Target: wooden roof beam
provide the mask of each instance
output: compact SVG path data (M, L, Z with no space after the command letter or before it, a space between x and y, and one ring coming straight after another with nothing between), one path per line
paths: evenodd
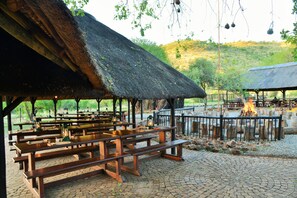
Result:
M1 18L3 18L2 27L16 38L21 41L29 47L50 60L57 64L63 68L67 69L69 68L73 71L77 71L77 67L66 55L64 49L53 43L54 42L35 28L20 16L16 13L9 11L6 6L0 3L0 9L4 11L9 17L5 17L5 15L1 15ZM15 23L22 27L24 29L18 28L8 23L13 23L12 20L13 19ZM47 49L41 49L45 47ZM46 51L52 52L50 53Z

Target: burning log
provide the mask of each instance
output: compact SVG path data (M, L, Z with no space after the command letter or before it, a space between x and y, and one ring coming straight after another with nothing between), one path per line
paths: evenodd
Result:
M254 104L252 98L249 98L248 102L244 104L244 108L241 111L240 116L257 116L257 112L256 112Z

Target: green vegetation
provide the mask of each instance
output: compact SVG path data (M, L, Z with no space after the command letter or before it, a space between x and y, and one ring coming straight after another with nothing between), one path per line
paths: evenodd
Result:
M195 83L199 85L206 91L206 87L209 86L213 86L215 82L215 78L216 66L211 62L205 59L201 58L199 58L193 63L189 66L189 70L184 71L184 74L194 81Z
M157 58L165 63L169 64L170 63L166 53L162 48L155 43L151 41L144 39L134 39L133 42L152 54L157 57Z

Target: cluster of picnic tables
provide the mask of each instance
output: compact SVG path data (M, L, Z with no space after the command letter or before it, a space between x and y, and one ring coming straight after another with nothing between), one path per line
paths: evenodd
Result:
M105 119L98 118L93 120L79 119L74 120L64 119L38 122L40 129L21 129L14 133L9 134L11 139L15 141L14 145L17 155L13 159L15 163L19 163L23 173L24 181L27 186L36 197L44 197L46 186L71 180L96 174L100 172L104 172L119 182L124 182L120 171L125 171L140 177L141 175L139 160L139 156L149 154L158 155L162 157L178 161L182 161L182 144L186 143L186 140L174 140L174 138L166 138L176 127L152 127L154 128L143 127L133 128L133 123L121 122L122 121L111 122L111 118ZM81 154L87 152L89 154L87 158L75 160L71 162L50 166L36 168L36 162L65 156ZM48 183L44 183L44 178L50 177L77 170L86 168L89 167L94 167L94 171L72 177L66 178ZM124 163L126 157L134 158L132 163ZM33 123L30 122L26 123L15 123L21 127ZM67 123L67 136L63 135L65 123ZM165 151L171 147L171 154ZM151 141L154 138L156 140L153 145ZM111 165L114 169L110 170L108 165Z

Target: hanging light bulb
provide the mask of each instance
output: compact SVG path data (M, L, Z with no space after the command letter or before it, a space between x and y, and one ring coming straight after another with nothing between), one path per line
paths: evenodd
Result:
M232 22L231 27L234 28L236 26L234 22Z

